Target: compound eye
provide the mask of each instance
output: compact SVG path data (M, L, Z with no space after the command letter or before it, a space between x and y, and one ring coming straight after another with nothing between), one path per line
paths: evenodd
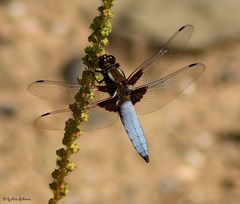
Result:
M107 55L105 54L99 57L99 61L101 61L107 58Z
M106 62L107 58L107 55L105 54L99 57L99 66L100 68L104 68L104 65L105 67L107 60Z
M115 64L115 57L111 55L108 56L109 62L111 64Z

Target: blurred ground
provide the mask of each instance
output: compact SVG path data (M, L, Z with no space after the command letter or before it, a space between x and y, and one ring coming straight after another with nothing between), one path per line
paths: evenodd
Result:
M175 66L181 66L195 62L202 62L208 68L200 79L173 102L161 110L140 118L148 140L150 152L150 163L146 164L133 149L120 122L109 128L85 135L79 139L80 153L73 158L79 167L69 176L70 194L60 203L71 204L79 203L86 204L104 203L125 204L228 204L240 204L240 125L240 42L239 38L240 2L223 0L217 3L206 1L148 1L130 1L123 0L115 5L116 15L113 24L113 31L109 53L113 53L124 68L137 66L156 48L169 38L182 25L190 23L194 25L196 30L187 50L183 50ZM64 132L41 131L34 128L31 123L37 115L56 109L55 104L51 104L34 97L27 92L26 88L29 83L38 79L67 80L63 77L64 69L73 60L81 57L87 44L88 28L90 21L96 14L97 1L76 0L72 1L61 0L57 1L6 1L0 0L0 136L0 203L5 203L3 196L10 196L32 198L25 203L46 203L52 195L47 184L51 182L50 173L55 167L55 150L61 146L61 138Z

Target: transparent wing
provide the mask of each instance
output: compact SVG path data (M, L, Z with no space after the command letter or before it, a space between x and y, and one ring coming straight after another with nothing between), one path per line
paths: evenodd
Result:
M56 81L46 80L37 80L39 81L32 82L28 87L29 92L36 96L40 97L40 98L60 104L67 105L72 104L74 101L74 97L79 90L80 89L80 85L78 84L68 83ZM105 92L106 93L98 91L95 87L94 92L94 102L102 100L110 96L109 95L109 94Z
M181 92L194 82L204 72L205 66L200 63L196 63L182 68L158 80L156 80L143 86L137 87L132 91L136 91L139 89L146 88L146 92L145 92L140 96L136 96L140 99L136 101L135 108L138 114L144 114L152 112L161 108L178 96Z
M185 25L176 32L174 34L160 49L158 52L153 55L143 63L135 70L134 70L128 78L128 82L129 81L131 85L135 84L135 86L139 86L151 81L159 79L159 77L169 69L177 57L173 58L173 56L178 52L176 51L184 47L187 43L192 35L194 29L192 25Z
M88 112L89 116L89 120L87 123L83 123L80 127L81 131L93 131L95 130L104 128L112 125L117 121L119 116L116 112L111 112L107 111L103 108L101 108L97 106L92 106L94 107L90 107ZM34 126L38 127L37 128L53 130L63 130L65 126L65 122L70 118L72 117L72 113L70 109L62 109L64 110L59 110L51 112L44 114L37 118L34 122Z

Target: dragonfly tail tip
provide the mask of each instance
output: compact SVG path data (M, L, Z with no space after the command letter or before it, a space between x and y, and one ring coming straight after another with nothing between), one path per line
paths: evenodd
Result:
M149 159L148 155L146 156L142 156L143 159L148 163L149 163Z

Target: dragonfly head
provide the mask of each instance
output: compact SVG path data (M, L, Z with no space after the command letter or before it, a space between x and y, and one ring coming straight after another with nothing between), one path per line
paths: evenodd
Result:
M102 70L107 69L111 68L109 67L114 67L113 64L114 66L116 61L114 56L105 54L99 57L99 68L104 69Z

